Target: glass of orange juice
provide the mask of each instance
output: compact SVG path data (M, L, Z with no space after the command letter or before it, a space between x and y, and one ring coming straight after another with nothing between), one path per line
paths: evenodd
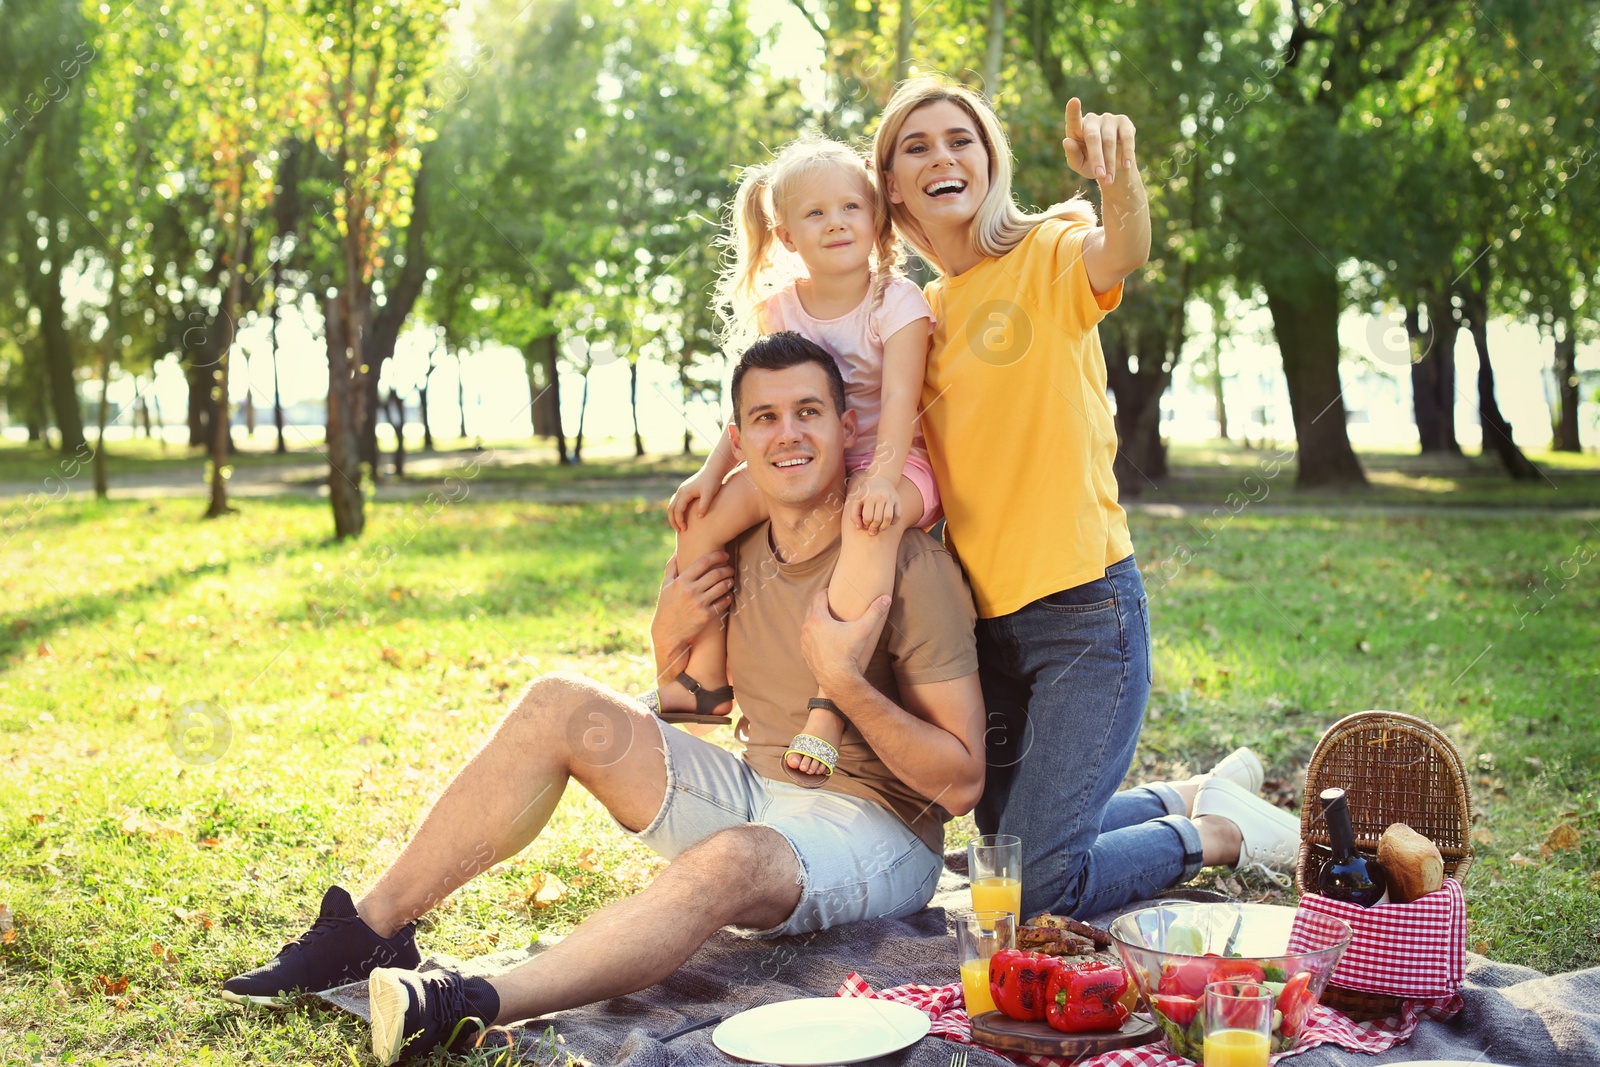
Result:
M990 992L989 977L989 961L994 954L1002 949L1015 947L1015 918L1011 913L994 911L977 911L970 913L958 913L952 916L956 932L962 984L969 1018L997 1009Z
M974 839L968 844L969 873L974 911L1002 911L1011 913L1020 923L1022 878L1021 839L1011 835L984 835Z
M1221 981L1207 984L1204 997L1204 1067L1268 1067L1270 1053L1270 1038L1275 999L1272 989L1257 982Z

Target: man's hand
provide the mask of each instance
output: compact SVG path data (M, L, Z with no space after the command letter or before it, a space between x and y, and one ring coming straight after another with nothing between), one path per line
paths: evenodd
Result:
M896 484L888 478L880 476L861 477L850 486L849 497L849 518L856 528L876 535L899 521L901 508L900 499Z
M887 594L874 600L859 620L842 622L834 618L829 607L827 592L824 588L814 598L808 615L801 628L801 652L814 678L823 691L838 693L863 680L865 667L873 652L878 634L890 609L891 599Z
M718 550L692 561L681 572L675 557L667 563L651 627L651 636L657 658L658 670L677 662L687 650L694 637L710 625L720 620L729 608L734 581L734 570L728 563L728 553Z
M1065 113L1065 137L1062 142L1069 165L1074 172L1107 185L1115 184L1118 169L1131 171L1136 167L1135 144L1136 129L1128 116L1112 113L1083 113L1080 100L1075 97L1068 102Z

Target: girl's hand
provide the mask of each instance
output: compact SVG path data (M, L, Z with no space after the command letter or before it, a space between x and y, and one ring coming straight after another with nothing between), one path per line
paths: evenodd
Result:
M1080 100L1075 97L1068 101L1065 113L1065 137L1062 143L1070 167L1074 172L1107 185L1115 184L1117 169L1131 170L1136 166L1135 143L1136 129L1128 116L1110 113L1083 113Z
M676 532L682 533L686 530L690 508L698 503L695 512L698 517L704 517L721 487L721 481L704 469L682 482L669 501L669 521Z
M889 479L880 476L864 477L853 486L850 496L850 517L856 528L876 535L900 520L900 500L896 484Z

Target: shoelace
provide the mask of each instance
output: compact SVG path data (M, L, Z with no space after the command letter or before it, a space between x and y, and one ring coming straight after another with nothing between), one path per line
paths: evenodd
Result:
M281 957L294 948L308 946L314 941L338 928L344 927L359 920L359 916L319 916L310 929L285 945L277 954Z
M441 1043L444 1047L453 1049L458 1041L467 1034L477 1037L485 1026L472 1012L464 978L458 975L449 974L442 978L422 982L422 996L433 996L435 1003L431 1008L426 1004L422 1004L424 1018L431 1015L450 1027L448 1034ZM456 1020L452 1025L448 1020Z
M1257 860L1237 869L1238 871L1249 870L1260 873L1281 890L1288 891L1292 885L1292 879L1288 876L1271 868L1261 861Z

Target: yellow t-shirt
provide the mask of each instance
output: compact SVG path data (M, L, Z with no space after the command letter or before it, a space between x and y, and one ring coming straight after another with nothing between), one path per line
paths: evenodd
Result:
M1122 286L1096 297L1080 254L1089 225L1052 219L1041 224L1007 255L985 260L958 276L936 279L924 290L937 318L923 394L922 429L946 509L946 538L967 573L981 618L1008 614L1043 596L1102 577L1105 568L1133 552L1113 473L1116 437L1097 322L1120 302Z

